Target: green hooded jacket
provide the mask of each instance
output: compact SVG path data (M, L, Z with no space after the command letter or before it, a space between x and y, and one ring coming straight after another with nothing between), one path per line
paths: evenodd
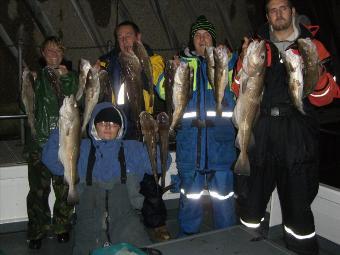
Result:
M58 104L58 100L56 95L53 89L50 84L46 70L47 69L43 69L38 72L37 80L36 78L34 85L35 99L35 108L34 112L35 116L35 126L37 133L36 137L31 140L31 144L29 147L31 151L41 151L42 147L47 140L52 130L58 127L59 111L60 107ZM62 96L69 96L72 94L76 94L78 87L78 77L74 71L70 71L66 74L60 76L60 84L61 92Z

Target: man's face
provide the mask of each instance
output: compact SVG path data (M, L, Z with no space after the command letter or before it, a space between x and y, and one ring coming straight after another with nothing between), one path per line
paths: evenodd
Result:
M124 26L119 27L116 33L117 33L117 38L121 52L128 52L132 50L133 43L137 41L141 41L141 34L135 32L132 26L128 25L124 25Z
M292 18L295 13L295 9L290 7L288 1L286 0L273 0L268 3L267 8L267 17L269 24L273 27L274 31L283 31L288 29L292 26L293 26L292 22Z
M103 122L105 121L97 123L95 125L97 131L98 137L102 139L103 140L112 140L116 138L118 133L120 129L120 125L116 123L112 122Z
M46 62L47 66L55 68L59 67L60 63L62 62L63 56L64 55L63 50L59 48L56 44L51 42L52 43L48 43L44 49L42 49L42 54Z
M198 30L195 34L193 40L194 47L197 54L197 55L202 56L204 56L205 50L205 48L213 45L212 37L211 37L210 33L206 30Z

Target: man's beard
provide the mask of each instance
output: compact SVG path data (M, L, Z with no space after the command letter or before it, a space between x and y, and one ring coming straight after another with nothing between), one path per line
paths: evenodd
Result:
M286 20L282 18L279 21L281 22L276 21L276 22L272 24L273 29L276 31L281 31L285 30L289 28L292 22L292 19L288 20ZM285 22L282 22L283 21Z

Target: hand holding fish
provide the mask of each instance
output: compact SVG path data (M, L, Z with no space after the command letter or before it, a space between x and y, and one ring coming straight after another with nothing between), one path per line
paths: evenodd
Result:
M178 55L175 55L173 58L173 62L171 63L173 63L175 70L180 64L180 59Z
M57 69L60 75L66 75L68 72L67 67L64 65L59 65L58 69Z

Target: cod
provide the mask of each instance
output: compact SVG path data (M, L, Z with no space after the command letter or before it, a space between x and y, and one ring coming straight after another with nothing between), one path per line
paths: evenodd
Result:
M319 79L319 61L317 49L314 43L308 38L304 39L299 39L297 40L298 46L298 48L303 60L303 73L304 87L303 92L304 96L307 96L314 91L315 86L316 86Z
M30 127L32 136L35 137L36 135L36 131L34 123L35 119L34 111L34 107L35 95L33 87L34 85L34 80L35 78L33 73L27 68L25 68L22 75L21 99L24 105L28 120L28 123Z
M68 204L73 205L79 202L79 196L76 188L76 184L78 181L77 167L77 163L79 155L80 145L80 120L79 111L76 102L75 98L72 94L70 97L65 97L62 105L59 112L59 146L58 157L64 168L64 178L69 187L67 202Z
M126 94L131 108L132 119L136 122L138 128L139 125L138 122L139 115L142 111L142 106L144 101L143 98L143 88L142 67L138 58L133 52L121 52L119 56L120 64L121 62L122 71L125 81Z
M303 108L303 82L302 61L301 56L298 55L294 53L292 49L288 49L282 56L288 75L289 79L288 85L289 89L289 93L292 100L293 104L297 110L298 109L302 114L306 114Z
M159 134L160 149L161 167L162 174L161 177L161 186L164 190L165 186L165 180L167 165L168 154L169 148L169 128L170 124L168 115L164 112L162 112L157 115L158 132Z
M176 126L182 117L188 102L192 88L192 69L190 68L188 63L182 62L177 68L175 73L172 97L173 106L174 110L170 127L170 132L173 132Z
M248 149L249 145L254 143L254 139L252 134L252 130L259 107L262 96L264 85L264 79L266 64L266 50L265 41L254 41L250 43L243 61L242 69L240 70L241 74L240 83L240 94L237 100L233 115L233 122L238 130L236 139L235 146L240 149L240 153L234 167L235 174L250 176L250 165L248 155Z
M80 59L79 68L79 81L78 90L76 94L76 100L78 101L82 98L85 88L87 77L88 71L90 70L91 66L90 62L87 60L82 58Z
M147 79L148 83L148 91L150 96L149 107L153 107L154 92L153 77L152 67L149 56L144 46L141 42L137 41L133 43L133 50L135 54L139 60L140 63L143 71Z
M225 47L218 47L213 50L214 56L215 69L214 74L214 85L213 85L215 97L216 105L216 116L222 117L222 103L224 96L225 90L228 84L228 57L227 48Z
M99 69L99 67L94 66L96 67L91 67L89 71L88 71L85 88L85 107L83 115L83 121L81 130L83 135L85 135L86 131L86 125L87 125L90 118L93 110L95 106L98 102L100 91Z
M157 123L152 116L152 115L145 111L142 111L139 116L140 120L141 129L144 141L146 145L151 165L152 171L156 184L158 185L157 161L156 159L157 155L157 137L158 127Z

